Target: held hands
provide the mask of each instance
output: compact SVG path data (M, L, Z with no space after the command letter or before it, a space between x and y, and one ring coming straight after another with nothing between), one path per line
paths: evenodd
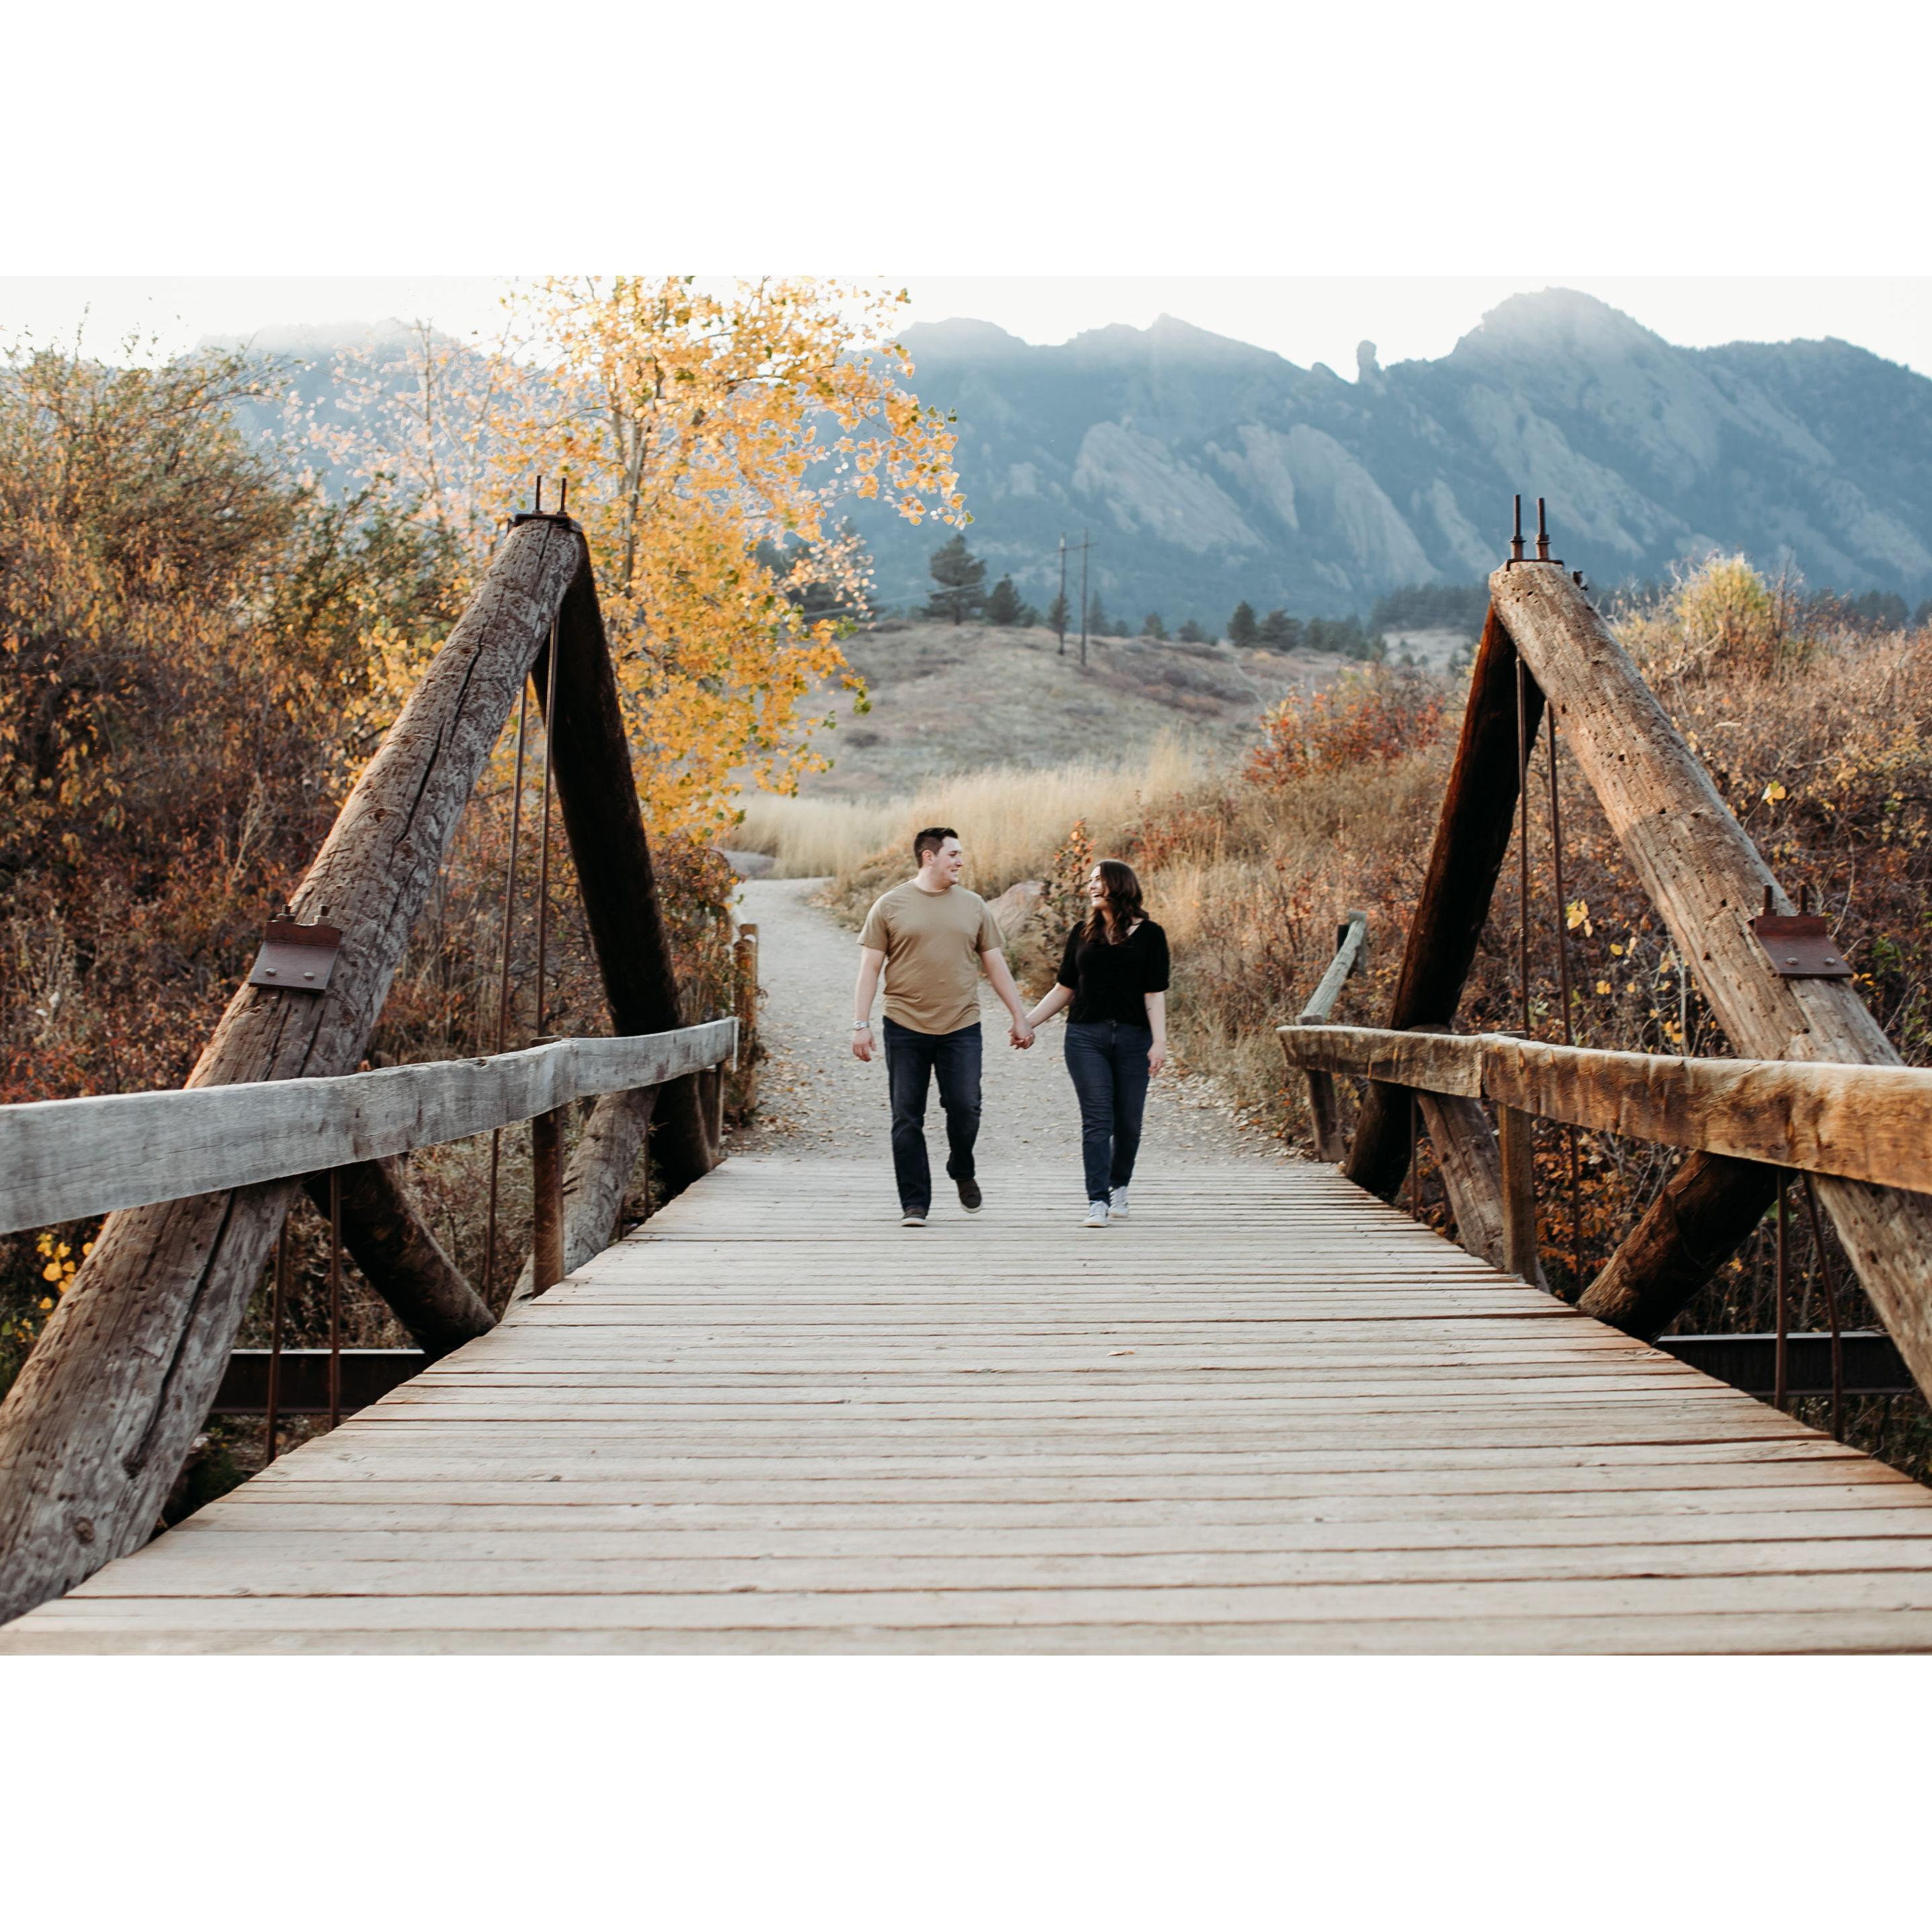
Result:
M1027 1050L1034 1044L1035 1036L1034 1027L1030 1019L1025 1016L1016 1016L1010 1030L1010 1043L1017 1050Z

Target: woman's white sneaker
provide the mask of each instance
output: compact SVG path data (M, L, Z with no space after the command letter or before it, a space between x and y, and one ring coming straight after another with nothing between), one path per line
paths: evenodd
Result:
M1114 1187L1111 1190L1108 1211L1111 1218L1122 1220L1129 1218L1130 1212L1127 1186Z
M1089 1228L1104 1228L1108 1224L1109 1209L1108 1202L1096 1200L1090 1204L1083 1225Z

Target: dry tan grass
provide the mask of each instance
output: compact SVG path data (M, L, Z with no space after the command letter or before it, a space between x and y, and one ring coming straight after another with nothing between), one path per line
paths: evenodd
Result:
M770 854L777 877L800 878L850 874L880 851L902 850L909 870L914 832L929 824L957 826L968 854L968 883L990 897L1021 879L1041 876L1076 819L1084 818L1096 842L1108 848L1156 802L1198 786L1205 773L1200 755L1168 740L1130 764L1074 764L1046 770L1003 767L932 781L911 794L883 801L754 795L745 800L745 818L731 839L740 848Z

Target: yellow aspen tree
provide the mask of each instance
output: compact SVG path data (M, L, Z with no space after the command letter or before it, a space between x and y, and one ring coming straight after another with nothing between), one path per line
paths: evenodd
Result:
M568 506L590 544L647 814L655 830L709 834L730 823L742 786L787 792L828 760L811 746L808 700L830 681L857 685L838 646L848 620L802 608L814 586L835 605L863 597L866 560L838 521L842 503L883 497L910 520L968 521L954 468L951 418L905 386L914 368L891 331L904 298L814 278L740 283L728 296L700 291L691 278L543 280L514 293L502 341L481 356L422 340L412 353L416 385L369 382L356 401L365 471L382 467L482 566L480 536L529 501L534 476L568 480Z

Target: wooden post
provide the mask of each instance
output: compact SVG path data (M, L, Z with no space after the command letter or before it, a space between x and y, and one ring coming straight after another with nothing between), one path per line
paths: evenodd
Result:
M1498 1268L1520 1273L1510 1264L1505 1236L1503 1190L1497 1139L1481 1102L1477 1100L1418 1090L1418 1099L1455 1220L1456 1238L1464 1250ZM1538 1286L1548 1286L1538 1263L1526 1278ZM1534 1242L1530 1258L1537 1261Z
M560 1276L573 1272L608 1246L615 1235L626 1193L646 1141L652 1113L659 1088L649 1088L599 1096L571 1155L562 1183L563 1240ZM526 1258L510 1299L513 1306L538 1293L534 1262Z
M682 1024L682 1005L632 766L630 751L592 574L586 557L563 601L560 617L555 718L545 720L553 749L556 784L581 897L615 1031L620 1034L672 1030ZM657 1098L652 1115L652 1148L672 1194L707 1171L712 1159L693 1076L670 1084ZM540 694L545 692L547 650L539 654L535 680Z
M1388 1025L1390 1029L1447 1028L1454 1019L1508 845L1518 790L1515 652L1493 607L1486 622L1426 873L1409 929ZM1385 1198L1392 1198L1406 1173L1408 1156L1406 1096L1372 1082L1366 1091L1343 1172L1348 1178ZM1543 697L1534 680L1526 679L1526 742L1533 742L1541 718Z
M531 1256L534 1292L540 1294L563 1278L566 1270L562 1142L563 1109L556 1108L538 1114L530 1122L532 1171L532 1240Z
M1513 1107L1499 1107L1500 1175L1504 1269L1531 1282L1541 1282L1534 1191L1533 1117Z
M759 995L758 928L754 922L741 923L734 945L736 1013L740 1025L735 1073L740 1106L747 1113L756 1108L758 1093L758 1063L761 1055L758 1031L758 1005Z
M1651 901L1664 919L1733 1047L1743 1054L1772 1059L1895 1065L1899 1057L1848 980L1781 978L1758 945L1748 925L1771 891L1777 911L1795 910L1629 658L1566 572L1556 565L1528 563L1497 572L1491 579L1492 604L1557 712L1572 750ZM1932 1391L1932 1196L1821 1174L1816 1186L1866 1291L1922 1388Z
M112 1215L0 1410L0 1621L65 1590L146 1539L220 1382L241 1321L298 1183L290 1178ZM320 995L245 986L236 995L189 1079L196 1087L353 1071L460 816L566 590L584 560L581 538L562 526L544 522L517 528L501 544L486 578L358 784L292 902L298 920L338 926L344 934L328 990Z
M339 1169L340 1216L345 1245L367 1280L407 1328L414 1342L432 1361L491 1328L494 1317L417 1214L406 1192L399 1161L369 1161ZM325 1215L329 1210L326 1178L317 1176L307 1184L310 1198Z

